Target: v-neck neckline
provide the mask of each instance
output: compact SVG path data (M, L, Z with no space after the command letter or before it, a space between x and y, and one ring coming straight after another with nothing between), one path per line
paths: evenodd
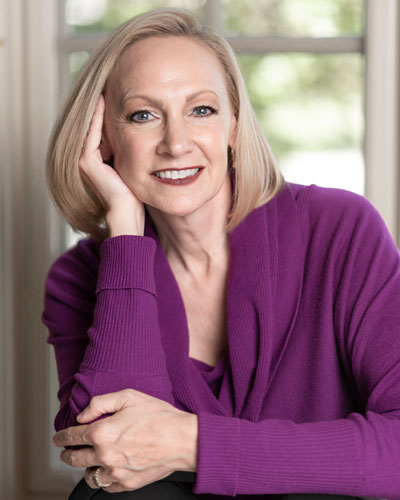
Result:
M214 394L202 374L212 374L224 364L228 356L227 350L214 368L204 363L211 369L207 372L201 371L189 355L189 335L188 320L182 294L165 252L160 241L154 224L150 216L146 212L145 229L144 235L152 238L156 241L155 270L155 278L157 293L160 299L158 309L161 338L167 357L171 362L166 365L172 372L171 377L178 383L189 384L192 378L195 386L202 387L201 394L196 395L200 398L206 397L212 411L218 414L226 414L223 405L218 400L218 396ZM170 310L174 310L174 315L170 314Z
M227 355L226 351L221 358L220 358L215 366L209 365L209 364L195 358L190 357L188 358L197 364L200 364L200 367L206 369L206 373L211 373L216 371L219 367L225 360L227 356Z
M292 195L285 190L269 202L253 210L229 235L230 258L226 292L226 304L228 344L220 390L214 395L203 376L189 356L189 335L187 317L182 295L165 253L149 215L147 214L144 235L153 238L157 245L154 264L154 276L156 287L160 333L168 370L177 404L191 412L207 411L217 415L228 415L256 421L269 388L282 358L292 331L301 292L301 275L298 268L302 259L286 262L287 253L283 252L289 240L291 245L300 245L301 226ZM278 205L277 199L284 196L286 201ZM221 359L213 370L222 365ZM291 300L279 300L284 296ZM285 220L284 226L278 223Z

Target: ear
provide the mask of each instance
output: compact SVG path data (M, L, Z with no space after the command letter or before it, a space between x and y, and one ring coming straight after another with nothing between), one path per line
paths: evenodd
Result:
M113 155L110 143L109 142L106 132L105 128L103 125L102 135L100 145L99 147L101 155L105 163L106 162L113 156Z
M235 148L237 132L237 119L235 115L233 115L231 125L229 137L229 141L228 143L232 150L236 149Z

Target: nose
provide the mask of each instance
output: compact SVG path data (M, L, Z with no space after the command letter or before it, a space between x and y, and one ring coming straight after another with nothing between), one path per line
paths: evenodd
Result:
M192 151L192 147L193 147L188 126L182 118L172 118L167 120L163 130L163 133L158 148L158 152L161 154L169 154L173 156L179 156Z

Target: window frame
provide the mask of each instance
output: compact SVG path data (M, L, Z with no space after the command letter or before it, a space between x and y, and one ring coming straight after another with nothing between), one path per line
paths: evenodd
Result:
M288 53L334 54L355 53L364 54L366 61L365 98L364 114L365 118L364 145L363 149L365 164L365 195L377 208L384 218L393 237L400 245L399 194L400 190L399 161L399 149L396 139L399 134L399 30L399 7L394 0L382 0L379 4L371 0L364 0L365 12L365 27L364 36L312 37L291 37L280 35L269 35L252 37L242 35L234 36L223 33L223 8L221 0L207 0L205 6L205 19L208 24L222 33L236 52L243 54ZM71 52L78 50L90 50L105 38L105 34L74 35L64 29L65 21L61 18L63 36L60 40L60 50L64 58ZM373 116L380 116L379 125L373 120Z

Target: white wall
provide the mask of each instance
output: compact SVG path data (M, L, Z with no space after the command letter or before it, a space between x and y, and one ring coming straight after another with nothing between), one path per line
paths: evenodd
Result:
M14 424L15 408L15 389L13 373L14 345L12 341L12 334L14 330L13 303L12 299L14 290L13 227L14 222L13 205L13 187L11 153L12 129L14 124L9 121L10 113L9 100L11 91L10 86L11 80L9 72L12 65L11 56L15 41L11 39L11 35L8 23L9 15L9 6L6 0L0 0L0 145L0 270L0 399L1 403L0 414L0 475L0 498L14 498L16 481L15 476L15 428Z

